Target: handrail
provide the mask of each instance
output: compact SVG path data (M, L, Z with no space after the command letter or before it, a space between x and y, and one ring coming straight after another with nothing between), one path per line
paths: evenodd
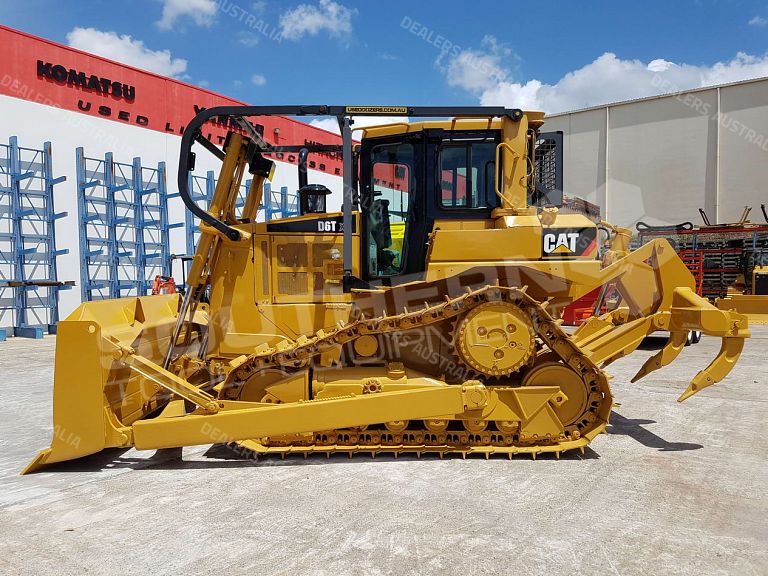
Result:
M241 232L204 210L194 202L189 190L188 175L194 164L192 147L195 142L200 142L210 151L221 158L218 148L202 137L201 129L204 123L214 117L231 117L242 118L256 116L334 116L341 118L354 115L377 116L430 117L497 117L506 116L517 122L524 116L522 110L516 108L472 106L444 107L372 106L287 105L280 106L219 106L201 110L187 125L182 135L177 183L180 196L186 207L203 222L209 225L233 241L241 240ZM260 144L256 143L257 150Z
M520 154L515 150L512 147L508 142L501 142L496 146L495 163L497 170L500 165L500 152L502 148L506 148L511 154L517 158L520 158ZM501 191L499 186L501 178L496 178L495 185L495 194L501 199L503 208L505 203L514 208L511 203Z
M199 206L193 199L189 189L188 174L193 169L194 157L191 149L193 144L201 139L200 129L204 123L212 117L226 115L235 115L244 108L231 106L229 107L216 107L203 110L196 115L189 123L185 129L182 138L180 153L177 183L180 196L186 207L199 219L234 241L239 241L241 237L240 231L220 220Z

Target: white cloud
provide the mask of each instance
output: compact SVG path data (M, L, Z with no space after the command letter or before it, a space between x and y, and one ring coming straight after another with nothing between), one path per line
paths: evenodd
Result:
M348 8L331 0L319 0L319 5L301 4L295 8L284 13L280 18L280 25L282 37L291 40L298 40L307 35L314 36L325 30L331 37L342 38L352 33L352 17L358 10Z
M255 33L244 31L242 31L237 34L237 41L238 43L247 47L253 47L255 46L260 42L258 37Z
M381 60L388 61L395 61L400 60L400 57L391 53L385 51L381 51L377 53L377 58Z
M315 119L309 122L310 125L336 134L340 134L340 131L337 120L334 118L323 118L321 119Z
M106 32L91 28L84 28L76 27L66 35L69 46L110 59L166 76L178 77L184 74L187 68L187 60L178 58L172 58L170 50L152 50L146 47L142 41L133 38L129 35L119 35L113 31Z
M768 54L759 57L738 52L732 60L707 66L671 62L664 59L654 59L647 63L637 60L624 60L611 53L606 53L579 69L569 72L552 85L535 79L524 82L513 81L508 68L501 80L493 81L497 76L477 74L477 70L466 70L465 62L457 62L462 54L457 55L444 69L448 84L459 86L477 95L481 104L524 108L554 113L621 101L754 78L768 75ZM485 62L494 70L493 66L501 66L504 60L498 57L498 48L478 53L476 61ZM465 71L461 81L450 76Z
M481 42L482 49L478 50L469 49L461 51L446 64L442 62L447 53L443 52L436 63L446 76L449 85L460 87L471 92L480 93L505 80L508 75L508 69L514 56L512 50L505 45L498 42L494 36L486 35Z
M765 18L760 16L755 16L747 23L751 26L760 27L765 27L768 23L768 19Z
M352 116L354 122L352 126L353 130L359 128L370 126L380 125L401 122L408 122L408 117L372 116ZM309 122L310 125L336 134L340 134L340 130L336 118L320 118ZM359 138L361 134L359 131L353 133L354 138Z
M650 62L647 66L648 70L655 72L664 72L672 68L675 64L666 60L662 59L655 59Z
M267 84L267 80L265 76L260 74L253 74L251 77L251 83L256 86L263 86Z
M178 19L186 17L191 18L196 25L206 27L211 25L215 17L217 9L217 4L215 0L163 0L163 7L161 19L155 23L161 30L169 30L173 28Z

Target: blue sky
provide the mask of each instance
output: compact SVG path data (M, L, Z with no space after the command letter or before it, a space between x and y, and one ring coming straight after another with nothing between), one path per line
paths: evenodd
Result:
M408 1L368 2L348 0L140 0L129 2L28 0L24 2L0 0L0 23L172 76L254 104L300 103L465 104L505 104L554 112L665 92L768 75L768 1L712 0L661 2L586 2Z

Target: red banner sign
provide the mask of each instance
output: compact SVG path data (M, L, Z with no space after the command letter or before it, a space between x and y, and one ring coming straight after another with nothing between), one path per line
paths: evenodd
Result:
M0 94L156 131L180 136L187 122L203 108L225 105L240 105L244 103L201 88L112 61L15 30L0 25ZM274 144L295 145L306 143L340 144L340 137L296 120L280 117L258 117L251 119L262 130L266 141ZM341 176L342 164L339 154L310 154L309 168ZM206 137L216 144L223 144L227 131L227 123L211 121L207 124ZM297 163L297 154L280 154L276 159L286 162Z

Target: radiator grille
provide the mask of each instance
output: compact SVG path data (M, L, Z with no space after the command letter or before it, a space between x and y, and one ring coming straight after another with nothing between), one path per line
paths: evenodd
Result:
M313 267L318 268L323 267L324 261L333 259L332 258L331 252L335 247L337 252L341 253L342 248L341 244L337 245L332 243L313 243L312 256Z
M277 276L278 284L278 293L288 295L306 294L308 290L308 274L305 272L278 272Z
M308 257L307 244L291 243L286 243L277 245L277 255L279 266L293 268L303 268L307 267Z

